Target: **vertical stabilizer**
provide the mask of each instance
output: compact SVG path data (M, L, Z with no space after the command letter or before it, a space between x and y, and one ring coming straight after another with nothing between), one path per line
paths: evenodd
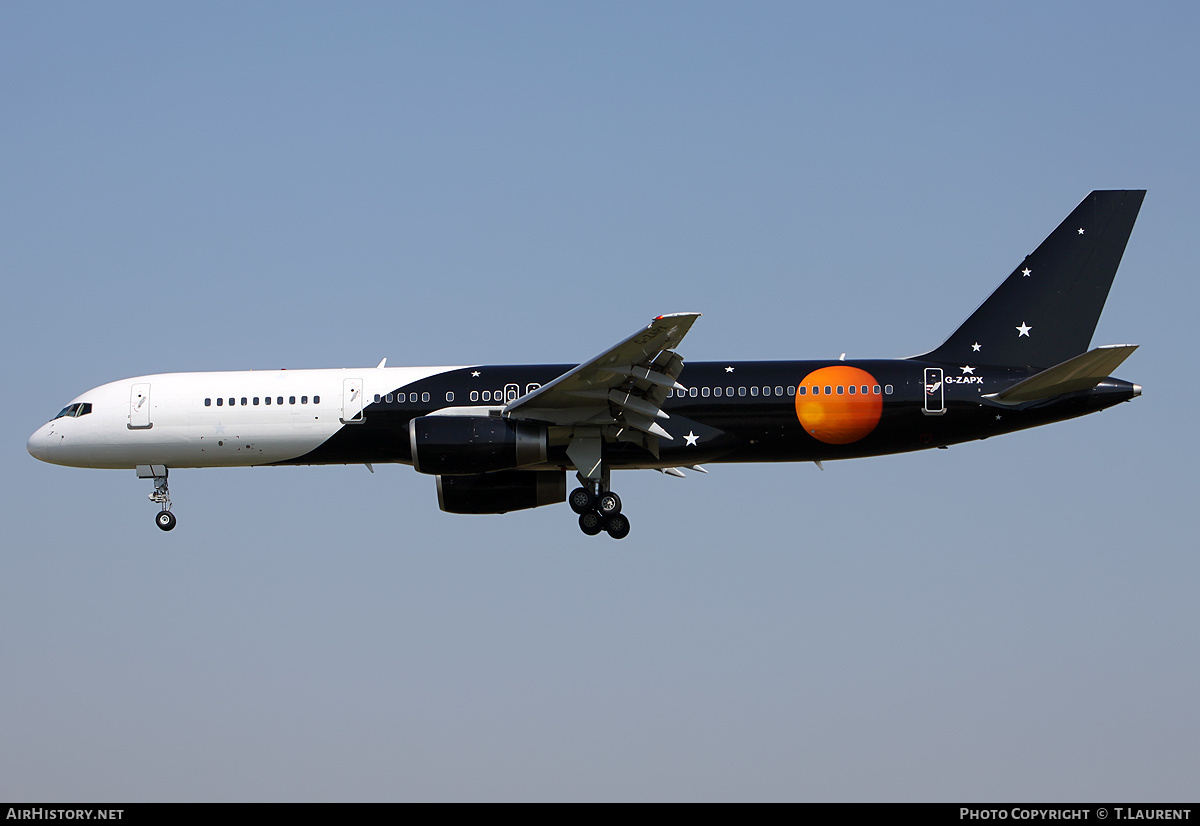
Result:
M1146 191L1093 191L940 347L915 359L955 363L966 363L1039 369L1051 367L1087 351Z

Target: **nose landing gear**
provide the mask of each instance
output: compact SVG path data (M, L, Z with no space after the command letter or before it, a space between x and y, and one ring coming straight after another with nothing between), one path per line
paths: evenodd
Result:
M138 478L152 478L155 486L153 492L147 497L153 502L160 505L161 509L155 518L156 525L163 531L170 531L176 526L177 520L170 510L172 504L169 495L168 480L167 476L168 472L166 466L158 465L138 465L137 470Z

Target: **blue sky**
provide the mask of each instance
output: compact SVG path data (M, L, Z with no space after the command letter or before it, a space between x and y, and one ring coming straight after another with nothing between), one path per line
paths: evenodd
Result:
M0 13L0 264L5 380L14 401L2 410L5 550L0 560L0 798L52 800L1195 800L1200 734L1192 414L1200 400L1185 367L1194 352L1197 12L1190 4L618 4L60 4L7 4ZM192 470L171 475L179 529L162 535L135 474L45 466L25 454L26 436L82 390L124 376L181 370L521 362L574 362L595 354L662 312L702 311L682 350L689 360L906 356L935 347L1090 190L1150 190L1093 343L1141 343L1118 375L1146 386L1143 398L1090 418L932 453L813 465L730 465L682 480L642 471L617 475L634 533L621 543L581 536L565 506L489 518L441 514L431 480L401 466Z

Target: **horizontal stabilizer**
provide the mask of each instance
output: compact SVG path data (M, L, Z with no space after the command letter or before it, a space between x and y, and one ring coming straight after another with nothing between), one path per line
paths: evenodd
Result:
M1139 345L1104 345L1049 368L1002 391L983 397L1003 404L1018 404L1052 397L1093 388L1107 378Z

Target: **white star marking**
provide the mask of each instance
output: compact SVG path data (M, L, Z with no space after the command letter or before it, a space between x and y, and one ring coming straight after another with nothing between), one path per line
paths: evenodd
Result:
M223 435L227 427L219 422L218 424L214 426L215 435Z
M471 374L472 377L478 377L481 375L480 371L473 371Z
M1016 327L1019 333L1019 337L1026 336L1024 337L1029 337L1029 334L1032 328L1026 325L1023 321L1020 326Z
M981 344L977 342L973 344L971 344L973 352L979 352L981 349Z
M685 437L686 442L686 446L697 446L698 437L690 430L688 434Z
M734 367L730 366L725 367L725 372L730 373L734 372Z
M1000 421L1001 419L1001 415L999 414L997 414L995 418L996 421Z
M964 374L974 374L975 367L968 365L966 365L961 368Z
M1027 267L1021 271L1023 276L1028 278L1031 274L1031 270Z
M1083 235L1085 234L1085 230L1083 228L1079 228L1078 231L1077 231L1079 235Z

